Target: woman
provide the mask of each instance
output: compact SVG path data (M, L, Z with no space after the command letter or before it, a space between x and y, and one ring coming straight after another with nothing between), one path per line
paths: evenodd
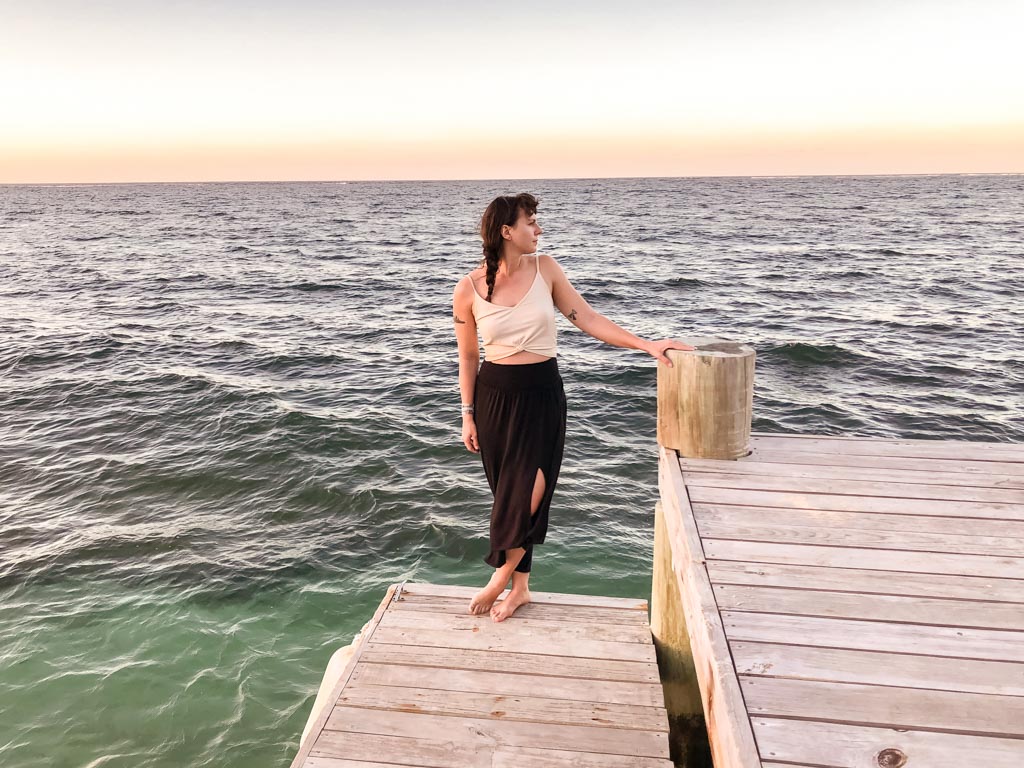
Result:
M556 361L557 351L554 306L579 329L611 345L644 350L668 366L667 349L693 349L673 339L646 342L594 311L573 287L554 258L536 253L541 229L536 220L537 201L530 193L498 197L488 205L480 222L484 256L481 266L458 282L453 299L455 332L459 350L459 381L462 398L462 439L468 450L480 454L494 499L490 525L490 551L485 561L495 569L487 585L474 596L468 609L473 615L490 611L493 621L501 622L530 600L528 585L533 546L545 540L549 508L562 458L566 420L566 401ZM483 342L486 361L479 367L478 330ZM505 600L495 602L512 578L512 588Z

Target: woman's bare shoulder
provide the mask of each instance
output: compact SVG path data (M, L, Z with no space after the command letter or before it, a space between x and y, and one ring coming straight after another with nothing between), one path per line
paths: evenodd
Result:
M562 268L554 258L547 254L539 254L535 257L539 260L539 267L542 274L550 283L564 275Z

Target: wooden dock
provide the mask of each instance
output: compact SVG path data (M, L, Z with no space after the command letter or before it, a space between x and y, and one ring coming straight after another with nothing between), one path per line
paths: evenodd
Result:
M293 768L554 768L562 765L583 768L670 768L666 713L648 621L646 600L533 592L533 601L503 623L465 613L473 588L408 583L392 586L358 641L351 658L292 764Z
M751 455L737 461L681 459L675 450L661 447L660 478L662 510L717 768L964 768L1021 768L1024 764L1024 446L1008 444L761 435L751 438Z

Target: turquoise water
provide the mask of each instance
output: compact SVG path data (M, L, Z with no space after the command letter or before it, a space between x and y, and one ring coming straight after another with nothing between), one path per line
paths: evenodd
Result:
M6 343L0 353L0 763L4 766L277 766L292 757L327 660L371 615L389 584L405 579L464 584L484 582L488 496L479 458L461 448L450 296L455 282L477 259L476 218L492 195L527 188L541 198L542 243L596 308L642 336L720 335L754 344L758 352L756 430L1024 442L1024 358L1020 349L1024 176L819 179L680 179L513 182L0 187L0 323ZM560 320L560 360L571 420L548 540L535 555L534 588L606 595L648 595L656 477L654 362L637 352L606 348Z

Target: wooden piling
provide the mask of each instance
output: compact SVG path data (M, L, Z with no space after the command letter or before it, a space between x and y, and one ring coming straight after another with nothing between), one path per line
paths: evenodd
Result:
M668 355L674 366L658 365L658 401L657 438L660 445L678 451L682 457L698 459L737 459L748 454L751 425L755 351L749 346L717 339L694 339L695 351L669 350Z

